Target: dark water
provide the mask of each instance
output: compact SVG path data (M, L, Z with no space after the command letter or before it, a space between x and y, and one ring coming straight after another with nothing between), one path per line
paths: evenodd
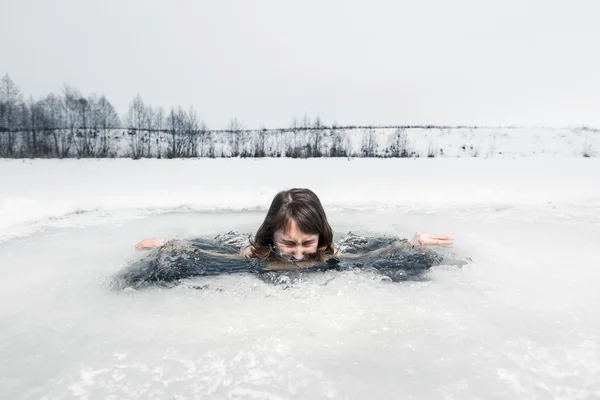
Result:
M305 274L321 273L325 271L339 271L355 269L379 273L385 279L395 282L424 279L424 273L433 266L447 264L460 266L466 262L433 251L414 248L405 241L390 237L368 238L350 234L336 244L343 253L356 258L336 257L308 268L273 270L272 260L267 260L236 258L226 258L205 253L204 250L228 254L237 254L240 250L229 241L201 239L169 242L160 248L151 250L145 257L131 263L113 277L112 286L117 289L131 288L136 289L152 286L170 287L178 285L184 279L232 274L254 274L261 280L271 283L287 282L301 278ZM376 255L370 253L375 250L379 250Z

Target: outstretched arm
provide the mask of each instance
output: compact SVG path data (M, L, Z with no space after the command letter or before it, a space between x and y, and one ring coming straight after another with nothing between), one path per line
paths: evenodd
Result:
M199 252L213 256L231 259L239 259L241 255L235 254L223 253L199 248L192 246L188 243L184 241L180 240L173 240L167 241L162 238L149 238L143 240L135 245L136 249L148 249L160 247L164 246L168 246L172 249L176 249L187 250L195 252Z
M368 257L375 258L380 256L387 252L397 249L411 250L417 248L424 249L425 246L446 245L453 244L453 239L447 236L430 235L421 233L416 233L414 237L409 241L405 239L399 240L387 246L365 253L339 253L339 249L336 255L342 258L349 258Z
M135 248L138 249L148 249L152 248L159 247L165 244L166 240L162 238L148 238L143 240L136 244Z
M453 239L447 236L442 236L425 234L423 233L417 232L413 238L408 242L413 246L422 248L427 245L449 245L453 244Z

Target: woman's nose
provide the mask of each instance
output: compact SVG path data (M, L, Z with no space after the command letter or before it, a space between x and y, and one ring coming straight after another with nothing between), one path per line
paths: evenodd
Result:
M305 252L303 247L301 246L297 246L294 248L293 255L296 259L300 259L304 257Z

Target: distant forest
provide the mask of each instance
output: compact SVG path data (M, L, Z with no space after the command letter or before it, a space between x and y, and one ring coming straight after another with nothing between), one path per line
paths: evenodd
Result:
M25 101L18 87L7 74L0 80L0 158L102 158L129 157L134 159L147 158L242 157L288 157L299 158L322 157L410 157L419 155L408 150L405 129L413 126L386 127L325 125L318 116L312 119L305 115L302 119L295 118L287 128L245 130L243 123L236 118L232 118L225 130L210 130L198 117L196 110L192 107L186 110L180 106L166 111L161 107L150 106L138 95L133 99L124 118L120 118L110 101L103 95L92 94L86 97L73 87L65 85L60 94L50 94L43 98L35 100L31 96ZM384 145L376 137L375 128L396 128ZM357 134L361 135L359 147L353 146L350 136ZM432 126L417 126L421 128L435 128Z

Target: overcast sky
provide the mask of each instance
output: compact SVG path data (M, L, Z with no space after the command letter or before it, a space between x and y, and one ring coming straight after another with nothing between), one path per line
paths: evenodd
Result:
M151 1L147 0L94 1L70 0L0 0L0 75L8 73L26 95L40 96L59 91L65 82L86 93L104 93L122 116L138 92L146 103L168 107L194 105L200 117L212 128L224 128L231 117L238 117L248 128L288 126L294 116L319 115L325 123L352 124L382 124L591 125L600 127L600 1L506 0L422 0L418 1L280 0Z

